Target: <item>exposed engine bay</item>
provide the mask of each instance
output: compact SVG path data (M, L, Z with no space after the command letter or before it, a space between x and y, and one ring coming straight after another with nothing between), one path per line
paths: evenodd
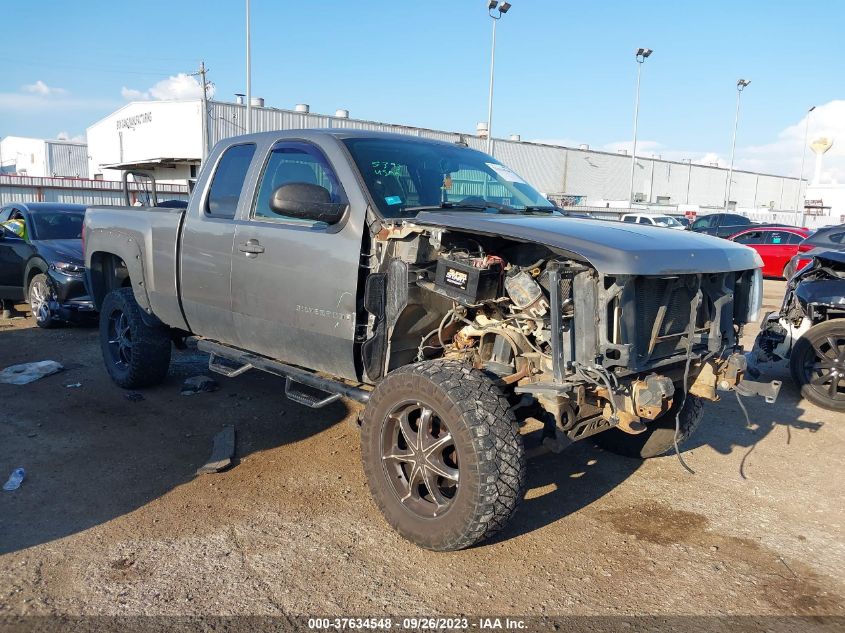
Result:
M437 358L459 358L496 377L516 405L573 441L615 427L632 435L646 430L646 424L667 413L675 400L689 393L715 401L718 390L731 390L744 381L745 359L738 344L744 324L756 318L762 295L762 279L758 270L652 276L602 274L575 253L498 236L480 235L405 222L384 227L374 236L363 307L367 314L367 330L360 332L362 364L367 379L374 381L401 365ZM770 388L745 382L745 392L775 397Z
M781 310L766 314L760 333L754 345L755 360L768 361L789 359L795 343L815 325L834 319L845 319L845 252L828 252L815 257L813 261L789 280Z

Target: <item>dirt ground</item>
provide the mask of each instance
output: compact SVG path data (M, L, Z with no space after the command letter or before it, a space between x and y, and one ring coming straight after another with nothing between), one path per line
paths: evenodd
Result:
M842 491L845 419L801 400L782 365L768 367L768 377L785 380L779 401L773 407L758 399L746 401L752 424L749 428L733 395L706 406L706 419L684 456L696 474L687 474L672 455L641 463L604 453L587 442L571 445L561 454L540 454L529 462L528 495L511 525L493 541L463 552L437 555L414 547L387 527L369 497L360 465L355 405L337 403L316 412L285 400L279 378L255 372L221 382L219 392L181 396L182 379L205 372L205 359L195 353L176 353L167 384L143 392L143 400L133 401L110 382L102 365L95 328L72 327L43 331L27 318L0 325L0 366L49 359L64 363L65 371L25 386L0 385L0 477L23 465L28 475L20 490L0 493L0 615L49 614L195 614L458 615L659 614L845 615L845 510ZM236 425L238 464L220 475L194 475L210 454L212 438L224 425ZM778 306L785 284L766 281L766 305Z

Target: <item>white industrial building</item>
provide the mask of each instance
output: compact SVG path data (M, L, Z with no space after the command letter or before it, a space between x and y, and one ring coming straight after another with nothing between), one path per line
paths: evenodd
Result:
M87 178L89 165L87 147L85 143L59 139L42 139L12 136L8 136L0 139L0 174L12 174L31 177L54 177Z
M204 154L204 139L209 149L221 139L246 132L246 105L210 100L204 117L201 100L131 102L88 128L89 170L95 179L118 180L121 169L134 168L152 169L161 182L182 183L195 176ZM528 142L512 139L494 139L492 153L544 193L564 204L601 208L628 207L631 156L592 150L585 146L574 148ZM728 170L714 166L664 160L657 157L638 157L634 182L634 198L640 206L706 213L724 208ZM344 109L330 115L310 113L308 106L298 105L293 111L253 105L253 131L317 128L350 128L393 132L454 142L463 141L482 151L486 149L486 139L481 136L354 119ZM733 170L730 206L750 215L772 214L772 221L786 221L803 202L805 181L796 178Z

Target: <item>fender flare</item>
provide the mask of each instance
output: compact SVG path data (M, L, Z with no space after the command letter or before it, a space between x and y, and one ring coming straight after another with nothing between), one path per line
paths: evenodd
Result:
M131 286L137 302L145 313L151 314L151 305L146 288L144 262L142 248L134 237L122 231L114 229L93 230L85 235L86 261L86 280L89 292L98 310L109 288L109 284L105 278L107 272L94 265L98 256L107 255L119 258L124 263L129 275Z

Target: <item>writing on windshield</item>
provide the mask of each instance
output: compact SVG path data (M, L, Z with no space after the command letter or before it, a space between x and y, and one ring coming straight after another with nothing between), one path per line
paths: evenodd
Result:
M554 210L554 206L514 171L481 152L462 146L418 139L360 138L344 140L379 211L386 217L411 216L425 208L446 208L496 212L517 212L531 210Z

